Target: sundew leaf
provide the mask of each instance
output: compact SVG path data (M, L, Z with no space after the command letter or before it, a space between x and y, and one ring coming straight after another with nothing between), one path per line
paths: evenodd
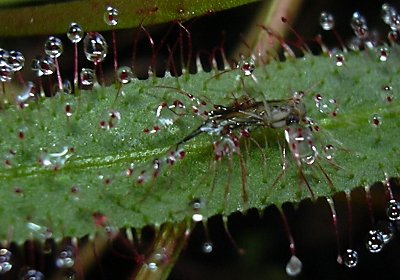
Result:
M337 66L335 57L307 55L303 57L257 67L252 76L242 76L238 69L222 73L215 70L207 73L201 71L194 75L185 74L180 77L151 78L147 80L135 80L124 86L118 96L116 87L98 87L91 91L83 91L77 96L66 95L49 98L21 109L14 105L1 111L0 152L3 162L0 171L0 221L0 238L20 243L32 236L39 239L50 237L57 239L67 236L79 237L96 232L100 222L114 228L131 227L139 228L150 224L157 225L191 219L193 214L200 214L205 218L218 214L225 215L255 207L261 209L272 204L279 205L287 201L296 202L311 196L305 185L306 180L315 196L329 196L338 191L346 190L383 180L387 176L397 176L400 168L397 141L399 137L399 80L398 47L392 47L387 61L381 62L374 51L345 53L344 66ZM193 113L196 98L206 101L211 108L215 104L229 106L238 98L246 94L256 100L285 100L292 97L294 91L305 91L304 101L308 117L314 120L312 136L318 155L314 164L301 164L302 174L285 141L284 128L257 127L250 131L250 138L241 138L240 158L236 153L217 162L211 145L219 138L203 133L188 141L184 146L186 156L172 164L163 165L157 177L152 179L154 159L166 159L176 148L176 144L194 131L204 121ZM175 108L175 114L167 109L163 111L175 122L164 128L156 116L156 109L165 101L169 106L176 100L181 101L187 108L182 112ZM315 100L318 93L328 107L317 109ZM152 178L143 184L137 182L143 170ZM200 209L193 211L192 203L195 198L201 201ZM144 133L145 129L152 130L155 125L162 128L156 133ZM325 149L329 145L333 146L333 154L326 154ZM185 92L195 95L192 101ZM248 200L243 199L243 186ZM282 174L282 163L287 169Z
M115 0L111 2L107 0L77 0L73 1L50 1L32 4L32 1L7 1L0 5L0 17L2 21L0 28L0 36L16 36L46 34L56 34L65 33L67 28L71 22L71 15L73 15L73 20L81 25L85 31L97 31L124 28L138 27L141 24L146 25L176 21L183 21L195 17L255 2L258 0L207 1L187 1L177 0L133 1ZM103 17L106 7L110 5L118 10L118 25L109 26L105 23Z

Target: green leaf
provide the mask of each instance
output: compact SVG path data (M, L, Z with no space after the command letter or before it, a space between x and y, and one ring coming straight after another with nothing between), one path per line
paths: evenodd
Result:
M114 26L109 26L103 21L105 9L111 2L107 0L77 0L75 1L53 2L40 5L33 5L1 8L0 13L0 17L3 23L0 27L0 36L17 36L28 35L65 33L71 21L77 22L83 27L85 31L94 31L109 30L119 28L124 28L137 27L141 24L146 25L161 23L179 20L182 21L195 17L235 7L254 2L257 0L212 1L181 1L171 0L167 1L163 0L149 1L130 1L118 0L112 1L112 6L118 10L118 25ZM12 1L8 1L3 5L10 5ZM12 3L20 3L20 1Z
M385 174L396 177L400 168L397 140L399 136L399 101L395 93L400 86L397 78L400 68L398 61L399 48L393 47L386 62L379 61L374 51L346 54L344 66L338 67L334 58L310 55L257 67L254 74L258 82L236 70L220 73L213 71L209 73L186 74L178 78L171 77L136 80L124 86L116 99L118 90L114 87L97 88L92 91L81 91L79 96L64 95L46 99L22 109L14 105L1 111L0 152L4 162L0 170L0 219L2 223L0 238L22 242L32 235L40 239L52 236L57 239L67 236L82 236L95 233L98 226L125 227L140 228L149 224L159 225L191 218L193 214L200 214L206 218L220 213L227 215L254 207L261 209L270 204L280 204L288 201L297 202L310 195L304 184L306 179L316 196L330 196L336 191L346 190L385 179ZM185 144L186 157L171 166L164 164L158 177L140 185L136 181L142 170L152 175L153 159L165 159L181 140L195 130L204 121L192 112L191 107L196 104L183 94L183 90L207 102L209 111L214 103L230 106L235 98L246 94L260 101L291 98L294 91L305 91L304 100L308 115L321 128L312 134L315 147L319 153L315 164L301 164L305 179L300 177L300 169L287 147L283 128L258 127L251 131L251 138L241 140L240 153L215 161L211 144L219 138L202 133ZM174 124L163 128L158 133L144 133L144 129L159 125L156 110L164 101L171 105L175 99L185 103L187 110L179 116L167 110L162 111L175 120ZM320 93L325 103L334 98L338 109L336 118L329 113L321 113L315 105L315 95ZM197 197L203 201L201 209L195 212L189 203ZM323 148L328 145L334 145L333 159L327 159ZM370 123L375 113L380 119L380 124L376 127ZM72 115L66 116L65 107L69 103ZM393 102L388 102L386 94L393 94ZM330 178L336 190L332 190L326 177ZM132 165L134 170L130 177L126 174ZM247 202L243 199L243 186L248 197ZM392 87L391 91L382 90L383 85ZM282 174L282 162L288 169ZM284 146L287 158L282 157ZM241 169L240 158L244 161Z

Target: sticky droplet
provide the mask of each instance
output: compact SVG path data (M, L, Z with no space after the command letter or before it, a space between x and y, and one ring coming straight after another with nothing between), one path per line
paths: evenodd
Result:
M117 77L120 83L125 84L127 84L131 82L133 78L133 73L130 67L124 66L122 67L120 67L117 71Z
M93 70L91 69L86 68L82 68L81 72L80 73L80 77L82 85L87 86L91 86L94 84L95 80L95 74Z
M60 56L63 52L63 46L62 42L59 38L52 36L50 36L45 43L44 48L45 53L50 56L54 58L56 58Z
M84 52L87 59L88 60L96 64L102 61L106 58L108 50L108 46L107 43L104 38L100 33L96 32L89 32L85 37L83 42L84 46Z
M9 55L7 61L8 65L12 68L12 71L16 72L21 70L24 67L25 59L24 55L21 52L12 50L12 51L9 52Z
M213 246L212 242L208 241L206 242L204 242L202 246L202 251L207 254L211 253L213 250Z
M110 6L108 6L104 14L104 20L106 24L110 26L114 26L118 24L118 11L117 9Z
M374 114L374 116L373 114L370 120L370 124L374 127L380 127L378 126L382 125L382 119L378 114Z
M394 221L400 221L400 202L396 200L393 199L389 201L388 204L386 211L387 217L388 215L389 220Z
M383 240L385 244L389 243L392 239L395 233L395 229L392 223L391 223L387 221L379 221L377 224L377 228L381 234L383 238Z
M44 274L37 270L33 269L30 269L22 276L22 280L44 280Z
M3 248L1 249L0 250L0 274L4 274L11 270L13 266L12 265L10 259L11 261L12 253L7 249Z
M359 259L357 251L351 249L347 249L343 256L343 262L347 267L352 268L356 266L357 266Z
M192 220L195 222L200 222L203 220L203 216L200 212L202 209L204 205L203 201L201 199L197 198L195 198L189 203L189 207L190 207L192 212L193 212L192 216Z
M298 257L294 255L293 254L286 266L286 273L290 276L296 276L300 274L302 270L302 263Z
M395 8L391 5L387 3L382 4L381 13L382 18L385 23L385 24L389 25L392 31L396 31L399 30L400 26L400 16Z
M329 144L324 147L324 151L326 159L330 160L333 159L333 158L335 154L335 147L333 145Z
M26 103L34 99L38 98L39 91L38 90L38 89L34 83L30 81L27 81L25 84L23 91L19 93L16 97L16 102L19 104Z
M366 248L372 253L377 253L381 251L382 250L385 243L382 235L380 231L376 230L370 230L368 233L366 243Z
M39 60L39 69L40 75L38 76L46 75L50 75L54 73L55 69L55 63L54 59L50 56L48 55L46 55Z
M296 125L292 125L292 126L285 129L285 139L287 142L291 152L293 156L296 160L298 165L304 163L308 165L312 165L315 161L318 155L317 149L313 143L312 134L308 129L304 129Z
M75 251L73 247L71 246L67 246L59 253L55 263L56 263L56 266L60 268L70 268L74 265L75 261Z
M358 12L354 12L351 19L350 24L356 36L361 39L366 39L368 36L368 28L367 23L365 17Z
M245 60L247 59L243 59L238 63L237 68L241 70L244 76L248 76L252 75L255 69L255 63L253 59Z
M66 146L64 146L60 152L52 153L42 153L42 155L40 155L39 160L40 164L46 167L50 168L54 170L57 170L63 167L67 161L72 155L72 152L70 148Z
M389 49L385 47L381 47L377 49L377 54L379 61L384 62L386 62L388 58L389 54Z
M343 54L339 53L337 54L335 54L335 62L336 66L341 67L343 66L345 62L345 58Z
M334 18L332 14L327 12L321 12L320 17L320 24L322 28L322 29L327 30L327 31L333 29L335 24Z
M67 31L67 36L72 43L77 43L81 41L84 33L82 27L78 24L74 22L72 22L69 27Z
M12 68L7 64L0 66L0 82L10 82L14 73L12 70Z

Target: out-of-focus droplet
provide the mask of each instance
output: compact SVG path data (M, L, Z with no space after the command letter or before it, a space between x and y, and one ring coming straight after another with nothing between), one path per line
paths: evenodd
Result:
M328 31L329 30L333 29L335 23L334 18L332 14L327 12L321 12L320 17L320 24L322 28L323 29Z
M286 266L286 273L290 276L296 276L300 274L302 270L302 263L298 257L294 255L293 254Z

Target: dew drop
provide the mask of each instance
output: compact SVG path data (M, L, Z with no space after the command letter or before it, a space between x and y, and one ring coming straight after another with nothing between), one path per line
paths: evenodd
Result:
M312 135L310 130L301 128L297 126L293 125L285 130L285 139L289 145L290 150L297 161L298 165L304 163L308 165L312 165L315 161L318 155L317 149L313 143Z
M64 111L65 111L65 115L68 117L71 117L72 115L72 109L71 105L67 103L65 106Z
M368 233L367 239L366 242L366 248L372 253L376 253L380 252L383 248L384 244L385 244L384 239L380 231L376 230L370 230Z
M45 57L40 58L39 63L39 71L40 75L37 76L48 75L52 75L55 70L55 63L54 59L50 56L48 55L43 56Z
M370 124L374 127L378 127L382 124L382 120L380 116L376 114L374 114L371 118L370 120Z
M359 259L357 251L351 249L347 249L343 256L343 261L346 266L350 268L357 266Z
M168 261L168 256L165 248L160 248L162 249L158 249L149 257L149 261L147 265L148 269L153 272L158 270L158 267L163 265L167 263Z
M344 65L345 59L344 55L339 53L337 54L335 54L335 62L336 66L341 67Z
M320 24L322 28L323 29L327 31L333 29L335 24L334 18L332 14L324 11L325 12L321 12L320 17Z
M67 36L72 43L77 43L81 41L84 33L82 27L78 24L74 22L72 22L69 27L67 31Z
M395 231L393 224L387 221L379 221L377 224L377 228L381 234L383 238L383 240L385 244L389 243L392 239L394 235Z
M40 62L41 58L42 57L38 56L34 58L33 58L31 62L31 66L30 64L31 69L34 73L36 76L41 77L43 74L40 69Z
M400 202L396 200L393 199L389 201L386 211L387 217L388 215L389 220L394 221L399 221L400 219Z
M250 59L248 60L243 59L238 63L237 68L241 70L244 76L251 76L255 69L255 63L253 59Z
M50 36L45 43L44 48L45 53L50 56L54 58L56 58L60 56L63 52L63 45L62 41L58 38L53 36Z
M400 16L397 11L394 7L387 3L382 4L381 13L382 18L385 23L386 24L390 26L390 27L393 31L397 31L400 27Z
M1 48L0 49L0 66L7 65L8 65L8 61L9 53L8 51Z
M329 144L324 147L324 151L326 159L330 160L333 159L333 158L335 154L335 147L333 145Z
M298 257L294 255L293 254L286 266L286 273L290 276L296 276L300 274L302 270L302 263Z
M195 222L200 222L203 220L203 216L200 212L202 209L204 205L203 201L201 199L197 198L194 198L189 204L189 208L190 206L192 213L193 211L192 220Z
M4 274L11 270L12 269L12 265L10 262L12 255L11 251L7 250L9 249L2 248L1 250L0 248L0 274Z
M81 73L80 71L80 76L82 85L87 86L91 86L94 84L95 80L95 74L93 70L88 68L82 68Z
M384 47L380 47L382 48L378 48L377 52L379 60L379 61L384 62L386 62L388 58L389 54L389 52L388 48Z
M23 67L25 62L25 58L21 52L12 50L12 51L9 52L9 57L8 55L7 63L12 69L12 71L16 72L21 70Z
M208 241L206 242L204 242L202 246L202 251L207 254L211 253L213 250L213 246L212 242Z
M117 9L110 6L108 6L104 14L104 20L106 24L110 26L114 26L118 24L118 11Z
M72 151L66 146L64 146L60 152L52 153L43 153L39 158L39 162L44 166L50 168L54 170L57 170L64 166L66 162L72 155Z
M67 94L71 94L72 92L72 86L70 81L66 79L63 80L62 93Z
M13 72L11 67L7 64L0 66L0 82L10 82L12 78Z
M34 237L41 239L48 239L52 237L52 231L48 228L44 226L41 226L37 224L32 222L28 222L27 225L28 230L32 233Z
M356 36L361 39L366 39L368 36L368 28L367 23L365 17L358 12L354 12L352 16L350 24Z
M386 85L382 87L383 92L384 90L385 96L385 100L388 102L392 102L394 98L394 96L392 92L392 87L388 85Z
M117 71L117 77L120 83L125 84L127 84L131 82L133 78L133 73L130 67L124 66L122 67L120 67Z
M22 277L21 279L24 280L43 280L44 278L44 274L37 270L31 269L29 269Z
M83 42L84 46L84 52L87 59L88 60L96 64L104 60L106 56L108 51L108 47L107 43L104 38L100 33L96 32L89 32L85 37Z
M66 246L58 255L58 256L55 262L56 266L60 268L70 268L74 265L75 261L75 251L73 247L71 246Z

